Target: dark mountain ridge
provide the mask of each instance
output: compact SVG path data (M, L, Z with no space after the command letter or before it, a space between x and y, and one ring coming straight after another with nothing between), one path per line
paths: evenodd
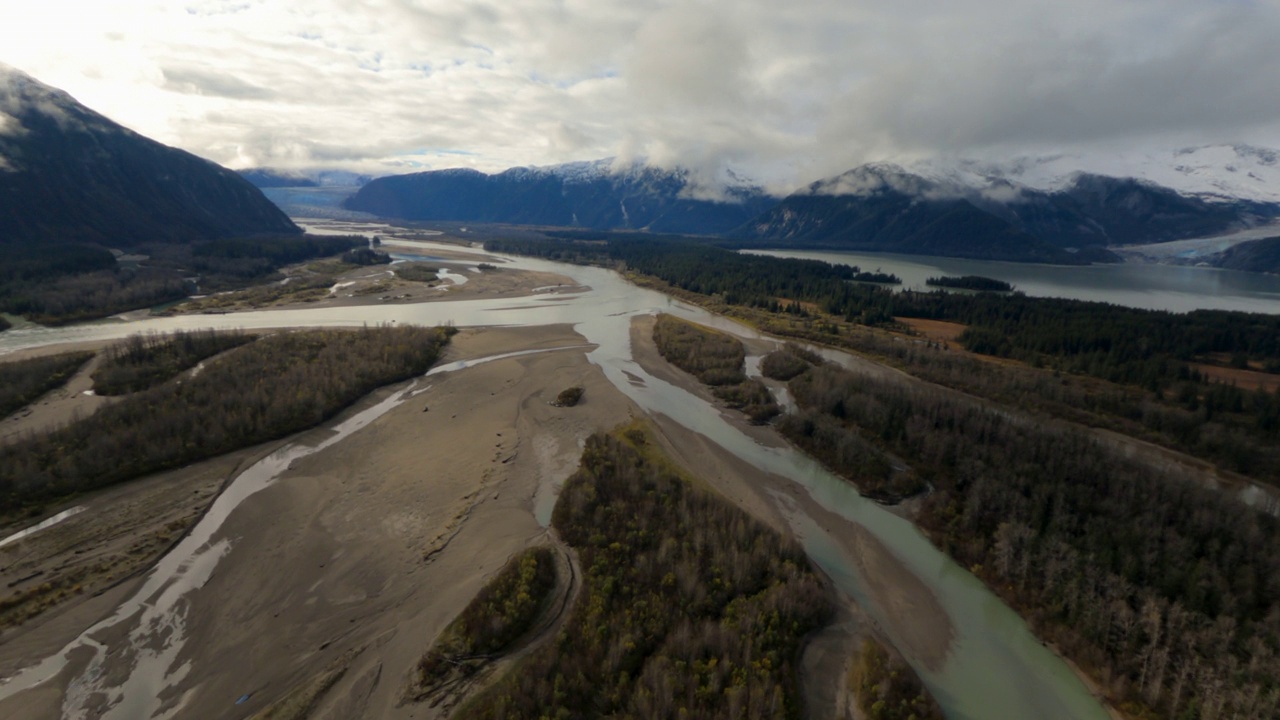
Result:
M730 184L716 199L698 199L687 170L666 171L638 164L618 169L605 160L540 168L514 168L494 175L458 168L372 180L342 206L380 216L416 220L485 222L722 236L740 246L885 251L973 258L1071 264L1118 261L1108 246L1162 242L1226 232L1280 217L1280 204L1187 195L1145 180L1078 173L1056 191L1037 190L994 175L977 184L929 177L885 163L870 164L813 183L779 200L751 186Z
M300 232L293 222L249 182L232 171L181 150L165 146L129 130L78 103L66 93L43 84L13 68L0 64L0 243L93 243L113 247L132 247L147 243L180 243L231 236Z
M1234 270L1280 274L1280 236L1243 242L1211 256L1206 261L1213 266Z
M1182 194L1147 181L1079 173L1061 190L1051 192L1032 189L997 177L981 187L927 178L888 164L871 164L808 185L732 234L745 244L916 253L962 257L1075 264L1116 259L1107 246L1162 242L1231 231L1280 216L1280 206L1250 201L1212 201Z
M816 182L794 193L732 234L734 238L747 245L897 252L988 259L1074 264L1088 262L1034 236L1014 224L978 206L982 200L888 165L866 165L835 177Z
M689 172L634 165L615 172L607 160L588 163L574 163L546 168L514 168L491 175L468 169L450 169L379 178L368 183L342 205L347 209L408 220L485 222L576 227L600 230L618 229L691 234L720 234L740 226L776 201L757 188L741 185L729 187L719 197L699 196Z

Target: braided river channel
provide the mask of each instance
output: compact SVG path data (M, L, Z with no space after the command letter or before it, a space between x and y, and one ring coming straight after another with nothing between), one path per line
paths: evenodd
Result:
M301 309L149 318L130 322L112 321L57 328L16 327L0 335L0 356L22 348L125 337L139 332L223 328L331 327L381 323L471 326L534 326L569 323L596 348L587 356L622 393L648 412L661 413L692 432L700 433L751 465L798 483L818 506L873 535L900 565L933 594L955 630L943 662L924 663L903 640L911 629L878 604L851 553L793 498L778 495L773 500L812 560L833 580L839 591L853 599L914 666L950 718L1033 718L1046 719L1107 718L1107 713L1068 666L1033 635L1025 623L975 577L936 548L909 521L860 496L852 486L797 450L760 445L724 419L719 408L646 372L631 356L630 327L633 316L667 312L745 337L760 339L752 330L656 292L634 286L612 271L499 255L507 267L552 272L567 276L587 289L582 292L410 304ZM240 503L253 502L253 493L271 480L273 470L287 466L296 448L287 446L235 479L188 537L159 562L140 590L154 595L127 600L112 617L125 618L143 606L148 614L173 613L181 594L196 591L226 552L225 540L213 542L216 530ZM193 669L171 667L181 635L181 617L157 618L155 623L168 628L169 647L160 647L148 661L139 660L108 717L147 717L157 691ZM92 627L60 653L0 681L0 700L46 681L66 665L72 651L100 654L73 683L63 706L64 717L80 717L73 694L92 690L105 650L88 636ZM356 417L335 430L357 433L370 419ZM536 509L540 522L546 523L550 505ZM419 252L429 252L434 244L416 241ZM440 250L459 251L458 245L439 245ZM352 232L332 224L332 232Z

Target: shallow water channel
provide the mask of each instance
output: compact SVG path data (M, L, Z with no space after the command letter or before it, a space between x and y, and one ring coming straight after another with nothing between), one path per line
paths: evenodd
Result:
M950 718L1106 718L1106 713L1062 660L1043 647L1022 621L975 578L934 547L912 524L858 495L853 488L798 451L761 446L722 418L719 408L648 374L631 358L630 323L633 316L658 312L671 313L754 338L752 331L661 294L632 286L613 272L522 258L506 258L507 266L560 273L591 289L580 293L398 305L308 309L156 318L133 322L109 321L63 328L17 328L0 334L0 354L27 347L123 337L136 332L214 327L253 329L293 326L343 326L384 323L431 325L450 322L458 326L572 324L595 348L589 355L615 386L646 410L665 415L690 430L704 435L752 465L795 481L821 506L870 532L931 592L948 615L955 634L946 661L932 671L900 641L906 632L871 596L849 551L789 497L775 499L811 558L833 579L840 591L855 599L915 666ZM172 666L181 634L181 612L169 612L163 621L154 612L162 603L172 610L185 592L199 587L225 552L227 540L215 536L220 521L207 527L202 520L188 538L163 559L145 582L146 598L125 602L107 622L134 617L171 639L149 658L135 657L135 671L123 686L106 691L121 700L113 709L116 714L161 710L154 698L193 669ZM224 518L292 461L294 452L314 452L317 448L289 445L241 475L216 502L209 516ZM0 684L0 700L46 679L66 664L66 650ZM102 690L97 681L105 648L98 647L97 656L72 684L63 717L81 717L74 688ZM344 424L325 444L360 428ZM82 635L79 647L98 645L89 638L93 627ZM166 716L179 708L164 707Z

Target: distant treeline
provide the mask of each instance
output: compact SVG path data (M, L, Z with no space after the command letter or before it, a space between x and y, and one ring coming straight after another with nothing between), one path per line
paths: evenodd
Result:
M95 392L100 395L121 395L147 389L168 380L209 357L252 341L254 337L239 331L196 330L191 332L179 330L169 334L136 334L108 348L104 353L104 358L92 375Z
M739 254L686 239L638 236L625 239L582 240L529 238L488 241L487 249L579 263L597 264L654 277L676 288L750 311L780 312L813 322L821 330L801 337L839 344L862 343L864 339L840 336L838 327L813 316L825 314L846 323L899 329L895 317L938 319L967 325L958 341L969 350L1146 389L1153 397L1114 409L1125 422L1140 421L1181 446L1188 437L1192 452L1243 472L1275 476L1261 461L1280 438L1280 394L1246 390L1208 381L1190 364L1193 360L1227 356L1237 368L1251 363L1272 371L1280 370L1280 315L1211 310L1177 313L1130 308L1103 303L1010 294L894 291L883 287L849 282L848 269L821 262ZM1223 419L1227 433L1210 432L1208 426ZM1240 453L1242 446L1261 448Z
M890 325L897 316L939 319L973 326L969 334L961 339L967 348L979 352L1060 365L1062 369L1142 385L1179 380L1188 373L1185 363L1195 357L1218 353L1239 354L1259 363L1273 362L1280 370L1280 315L1205 310L1182 314L1138 309L1095 302L1010 295L895 292L887 288L849 283L851 269L819 261L777 258L742 254L682 239L648 238L641 236L624 240L586 241L529 238L487 241L486 249L572 262L614 266L653 276L683 290L719 297L725 304L769 308L782 300L806 302L827 313L866 325Z
M200 374L184 382L163 384L127 397L65 427L0 447L0 514L6 514L31 504L124 481L141 475L175 467L287 435L322 422L376 388L424 373L435 361L452 332L447 328L396 327L345 331L309 331L274 334L244 346L210 363Z
M455 715L468 718L561 717L708 718L800 718L802 709L796 672L802 638L825 622L831 610L827 595L800 548L715 495L684 481L639 428L633 427L614 436L598 434L588 438L578 471L566 482L553 514L553 526L578 554L583 586L562 630Z
M801 410L903 459L934 489L922 503L920 521L944 549L1024 610L1041 636L1054 641L1121 699L1147 706L1170 718L1196 707L1197 717L1277 717L1280 703L1280 520L1249 508L1218 490L1175 479L1125 457L1090 437L1008 414L952 392L859 375L826 364L809 368L789 381L790 390ZM882 460L868 452L866 462L874 469Z
M108 250L99 246L75 244L47 244L41 243L6 246L4 262L0 266L0 286L6 286L11 283L111 269L116 265L115 256Z
M926 284L930 286L949 288L965 289L977 291L1008 292L1013 290L1013 286L1006 281L975 275L967 275L963 276L947 276L931 277L926 280Z
M657 277L682 289L708 295L722 295L729 304L765 305L780 298L809 301L812 293L840 295L847 291L857 296L890 292L883 288L850 283L862 272L859 268L816 261L743 254L687 239L638 234L619 239L612 233L606 241L578 241L530 238L488 240L484 246L490 251L537 256L565 262L619 266Z
M46 393L62 385L79 370L81 366L95 355L91 352L71 352L60 354L0 363L0 420L34 401Z
M754 423L765 423L781 411L766 386L758 380L748 378L745 373L745 349L739 340L725 333L666 314L659 314L654 327L653 339L659 352L668 362L693 375L704 384L709 386L713 394L733 408L741 410Z
M359 236L280 235L216 240L191 246L191 266L197 272L211 277L201 282L203 286L212 282L221 284L231 279L253 279L269 275L284 266L315 258L335 255L359 248L367 248L368 241Z
M0 287L0 309L10 313L24 316L39 324L58 325L100 318L134 309L149 307L182 299L190 293L193 285L171 270L152 268L130 269L124 268L61 276L40 281L8 284Z
M186 298L195 288L189 278L198 276L201 290L221 290L244 286L248 282L265 279L281 267L312 258L334 255L368 244L362 237L272 235L256 237L216 240L193 245L173 244L134 248L132 252L147 259L121 266L109 250L93 245L35 244L6 247L6 261L0 268L0 311L26 316L38 323L56 325L104 317L129 310L154 306Z

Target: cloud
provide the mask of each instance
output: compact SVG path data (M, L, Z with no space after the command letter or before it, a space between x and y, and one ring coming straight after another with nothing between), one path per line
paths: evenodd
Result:
M0 137L12 137L24 133L25 129L18 119L4 111L0 110Z
M329 162L372 173L463 164L485 170L612 156L687 167L709 183L729 166L780 188L839 173L862 162L946 154L993 158L1084 147L1179 146L1228 141L1280 145L1280 95L1272 87L1280 69L1280 3L1203 0L946 1L748 0L523 0L517 3L452 0L188 0L182 4L127 0L93 3L47 0L0 9L0 44L6 59L134 129L226 164L299 167Z
M0 63L0 136L11 136L26 132L21 118L33 114L39 114L52 119L63 129L82 127L82 120L68 112L71 102L70 98L63 92L39 82L5 64Z
M169 67L160 69L165 81L163 88L181 93L211 96L233 99L254 100L268 100L275 97L275 93L268 89L250 83L228 74L206 71L195 68Z

